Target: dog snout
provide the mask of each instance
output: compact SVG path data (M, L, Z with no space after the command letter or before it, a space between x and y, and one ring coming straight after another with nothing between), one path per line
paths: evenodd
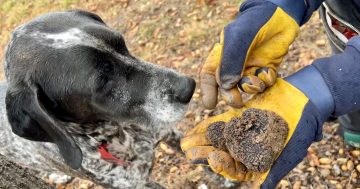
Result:
M181 77L178 82L177 81L173 88L174 96L175 100L182 103L187 103L190 101L195 89L196 83L195 85L195 81L191 78L187 77Z

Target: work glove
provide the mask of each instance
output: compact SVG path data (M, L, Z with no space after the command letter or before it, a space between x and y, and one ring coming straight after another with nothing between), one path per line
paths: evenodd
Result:
M239 14L235 20L225 27L220 37L220 42L215 45L204 63L200 73L200 85L203 103L206 108L211 109L217 105L218 91L228 104L238 108L242 106L243 102L240 91L252 94L262 93L266 88L271 86L275 83L277 76L277 68L287 53L289 47L299 33L299 26L305 10L305 6L304 1L274 0L248 0L241 5Z
M264 188L274 188L280 179L296 166L306 156L308 148L312 142L321 139L322 127L323 123L331 114L334 110L334 101L327 85L318 70L313 66L309 66L304 69L285 79L278 79L274 85L263 93L256 96L245 104L243 108L239 109L233 109L225 113L205 120L189 131L181 141L181 147L189 161L196 164L206 164L215 172L229 179L237 181L255 181L255 185ZM263 172L253 172L245 169L241 163L235 161L231 155L227 152L214 148L206 136L206 132L209 125L215 122L228 122L235 117L240 117L244 111L250 108L254 108L274 112L286 121L289 129L284 148L272 166L270 170Z

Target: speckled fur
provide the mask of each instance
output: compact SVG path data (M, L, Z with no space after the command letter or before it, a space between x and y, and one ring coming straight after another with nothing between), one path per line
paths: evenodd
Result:
M51 13L40 18L35 21L17 28L9 44L5 61L5 70L8 83L1 83L0 88L0 153L11 159L15 162L27 167L41 171L52 172L58 172L73 176L86 178L104 186L118 189L133 188L161 188L161 186L148 179L153 164L154 154L154 149L161 140L178 141L182 135L171 126L181 119L186 109L186 104L169 100L173 94L164 95L166 91L174 85L172 78L185 78L171 70L141 61L120 52L107 42L87 33L76 27L67 29L55 24L55 28L60 27L61 31L55 32L50 28L51 32L38 31L30 28L41 24L44 19L49 23L49 19L60 17L56 22L62 22L67 18L71 24L73 16L84 16L84 21L91 23L87 27L92 27L109 32L108 28L94 14L83 12L69 12ZM84 46L107 53L124 63L135 67L138 71L151 76L146 82L146 87L139 98L144 99L144 103L139 105L134 109L121 110L134 117L113 117L108 115L98 118L102 121L81 122L61 121L57 120L57 115L52 115L56 121L64 125L63 129L71 136L77 146L81 149L82 155L81 167L75 170L66 164L56 144L50 142L32 141L23 138L13 133L5 107L5 96L18 94L25 90L32 81L23 81L17 72L26 72L27 70L14 60L23 61L38 61L34 54L43 52L28 48L32 52L17 52L13 42L19 38L24 38L42 48L49 49L54 52L73 47ZM132 96L128 90L119 88L117 84L111 91L111 99L108 105L112 106L120 101L125 104L131 101ZM108 144L107 148L111 154L126 161L127 165L116 165L100 158L98 147L104 140ZM70 85L63 82L68 79L71 85L76 85L76 78L65 78L74 76L60 76L52 81L57 85ZM97 108L103 112L113 113L111 109L96 101L91 103L93 109ZM97 83L96 76L90 75L86 80L91 87ZM46 86L41 86L46 94L50 94L48 90L56 90L46 83ZM72 114L78 113L68 104L64 105ZM18 103L17 106L22 106L26 109L27 104ZM68 102L61 97L61 103ZM22 79L32 78L31 74ZM48 73L55 78L55 73ZM76 100L69 103L78 102ZM141 112L137 114L133 112Z
M174 140L178 141L181 136L176 130L170 129L161 129L155 132L140 128L130 124L120 125L116 123L98 123L104 127L97 127L97 130L85 130L87 126L77 127L80 125L72 124L70 130L76 141L80 145L84 156L81 170L73 170L65 164L60 155L55 144L40 142L35 142L24 139L12 133L6 117L6 111L4 103L4 97L7 84L3 83L0 86L0 116L1 120L0 127L0 153L6 156L11 160L23 166L43 172L57 172L66 174L72 176L85 178L108 187L119 188L144 188L148 184L150 188L157 187L161 187L148 180L149 175L152 167L154 156L154 149L160 140ZM127 167L117 166L101 159L97 149L100 142L105 139L118 141L116 146L107 146L111 153L128 161L129 165ZM87 137L81 136L86 133Z

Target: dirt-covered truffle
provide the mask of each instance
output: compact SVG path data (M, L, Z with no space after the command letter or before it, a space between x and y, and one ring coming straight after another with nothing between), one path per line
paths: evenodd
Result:
M223 150L225 150L227 149L225 144L226 142L226 141L223 134L225 127L225 122L215 122L208 126L206 134L207 137L210 141L213 147Z
M285 120L284 120L274 112L252 108L243 112L241 118L234 118L228 123L226 125L223 133L226 140L226 147L235 160L244 164L248 170L259 172L263 172L268 170L277 156L282 150L288 134L288 126Z

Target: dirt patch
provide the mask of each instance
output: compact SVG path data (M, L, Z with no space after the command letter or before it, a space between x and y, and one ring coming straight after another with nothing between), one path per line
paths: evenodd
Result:
M19 166L14 163L11 162L4 157L5 156L0 155L0 175L1 173L0 182L0 189L20 189L18 188L25 189L51 189L52 187L47 184L42 180L41 179L34 176L34 175L38 175L37 174L30 170Z
M207 134L208 139L212 142L213 146L220 149L228 151L235 160L244 164L248 170L259 172L267 171L283 148L286 139L288 134L288 126L285 120L284 120L274 112L252 108L243 112L241 118L233 118L229 123L219 122L215 122L208 127Z

